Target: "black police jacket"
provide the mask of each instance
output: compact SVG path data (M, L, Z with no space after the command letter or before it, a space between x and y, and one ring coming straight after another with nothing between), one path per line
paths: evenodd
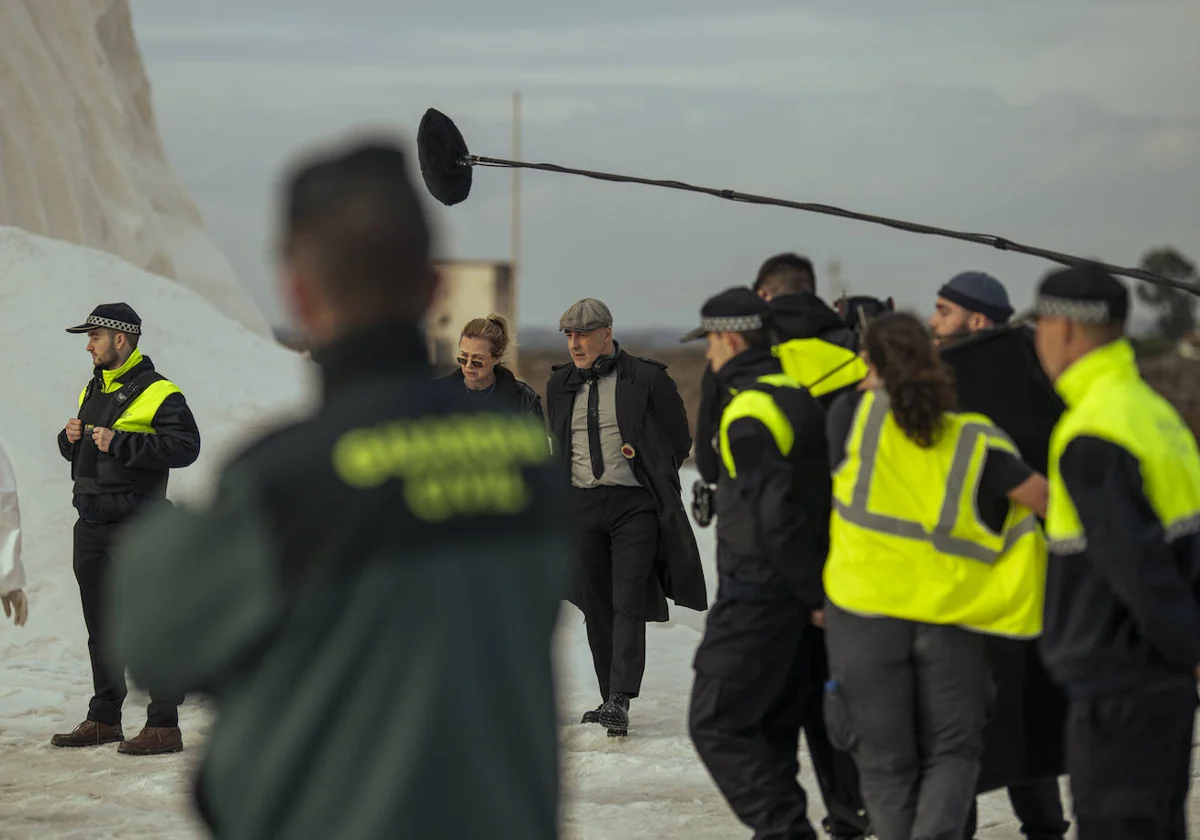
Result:
M717 374L718 384L726 393L756 389L768 393L791 427L793 444L787 454L782 453L770 428L757 417L729 417L727 432L728 452L723 453L717 489L717 565L721 580L720 597L732 596L747 599L792 599L807 611L821 609L825 601L821 575L828 550L831 503L831 477L828 469L824 411L805 388L773 387L760 381L760 377L782 373L780 362L766 347L749 349L728 362ZM730 460L736 475L729 473ZM727 403L726 412L735 408Z

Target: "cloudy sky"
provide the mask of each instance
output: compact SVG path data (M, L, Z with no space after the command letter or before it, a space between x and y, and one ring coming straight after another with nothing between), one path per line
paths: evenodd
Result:
M424 109L434 106L454 118L475 154L510 157L512 92L523 95L523 158L810 201L1009 238L1121 264L1134 264L1148 248L1169 243L1200 260L1200 4L1192 0L1007 0L1004 4L942 0L743 0L739 11L718 0L612 0L589 4L547 0L427 2L279 0L133 0L134 16L169 157L196 199L214 236L272 320L283 323L268 255L280 168L300 150L363 129L393 130L412 143ZM620 326L688 326L705 296L751 279L761 259L778 251L797 250L815 261L827 295L832 260L852 293L893 294L900 303L926 311L940 282L968 267L992 271L1007 284L1016 304L1025 304L1048 264L1035 258L782 208L756 207L668 190L529 171L522 176L523 259L518 315L523 325L552 325L573 299L593 295L608 301ZM433 205L446 258L506 259L509 255L510 174L476 168L472 197L451 209Z

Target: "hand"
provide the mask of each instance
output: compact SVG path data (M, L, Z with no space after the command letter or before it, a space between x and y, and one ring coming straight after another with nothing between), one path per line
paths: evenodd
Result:
M713 517L713 488L702 479L698 479L693 485L692 510L693 517L697 525L701 527L707 527L711 524Z
M15 610L15 625L19 627L25 625L28 615L28 604L23 590L18 589L0 597L6 617L12 617Z
M68 420L65 426L65 430L67 438L70 443L76 443L82 438L82 422L77 418L73 418Z
M96 427L92 433L93 440L100 451L107 453L109 449L114 436L113 430L102 427Z
M824 610L816 610L811 613L811 619L814 626L824 629L825 625L825 614Z

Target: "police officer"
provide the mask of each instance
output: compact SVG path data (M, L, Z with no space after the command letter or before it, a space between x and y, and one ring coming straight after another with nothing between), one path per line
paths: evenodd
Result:
M550 641L569 572L561 560L574 545L542 424L508 403L484 403L435 379L420 325L438 288L425 212L411 182L406 154L391 144L370 142L305 162L288 182L283 238L283 289L312 345L321 373L322 404L312 415L249 446L221 474L215 502L208 509L167 511L134 531L115 568L116 639L137 680L212 694L219 710L198 784L201 813L220 837L557 837L558 785L557 731ZM168 611L149 603L148 595L169 588L177 595Z
M690 704L689 731L700 757L739 819L754 830L756 838L816 838L807 816L807 795L796 779L799 734L808 710L809 681L814 679L808 637L818 637L823 594L820 577L827 546L830 491L822 410L813 397L784 373L772 352L767 331L768 305L750 289L732 288L706 301L701 311L701 326L683 339L707 338L707 357L722 389L732 395L721 416L718 429L721 466L717 489L717 560L719 587L694 664L696 675Z
M183 748L177 713L184 694L152 684L146 725L135 738L125 741L121 724L123 703L127 695L124 659L111 648L111 616L105 591L113 546L124 528L151 505L165 499L170 469L186 468L198 458L201 442L195 419L180 388L158 372L139 348L143 321L128 303L98 305L82 324L65 330L69 333L86 333L94 374L81 393L78 412L57 435L60 452L71 464L75 507L79 516L74 526L73 561L87 630L94 689L85 721L70 732L53 736L54 747L85 747L117 742L121 753L144 755L178 752ZM144 594L162 610L178 595L178 587L168 586ZM148 626L147 637L157 631Z
M816 277L810 260L793 252L773 255L762 263L750 289L770 305L772 350L780 359L783 371L804 386L826 411L838 396L853 389L867 375L866 365L857 355L858 337L842 318L816 294ZM817 628L804 636L813 678L806 683L811 690L804 724L806 741L828 815L823 826L836 840L854 840L870 830L859 789L857 770L850 756L830 745L822 713L823 685L828 668L823 633ZM703 376L697 423L696 467L701 476L693 487L693 517L702 528L710 525L713 511L713 491L719 476L719 452L713 441L721 412L731 395L721 387L710 365Z
M1065 686L1071 702L1067 738L1067 761L1080 840L1134 839L1165 840L1185 837L1194 719L1197 703L1196 670L1200 660L1200 456L1195 439L1176 411L1141 378L1131 345L1123 335L1130 298L1124 285L1096 266L1060 269L1044 278L1036 297L1038 355L1068 407L1052 435L1047 533L1052 554L1048 582L1043 653L1051 673Z

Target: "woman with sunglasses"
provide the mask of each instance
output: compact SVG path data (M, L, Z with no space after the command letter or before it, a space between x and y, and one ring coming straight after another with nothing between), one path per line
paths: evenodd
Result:
M544 422L544 415L541 397L530 386L518 379L501 361L511 342L507 322L501 315L492 314L484 318L476 318L467 323L460 336L457 361L459 368L444 378L462 385L473 396L486 401L496 395L515 404L524 412L535 415Z

